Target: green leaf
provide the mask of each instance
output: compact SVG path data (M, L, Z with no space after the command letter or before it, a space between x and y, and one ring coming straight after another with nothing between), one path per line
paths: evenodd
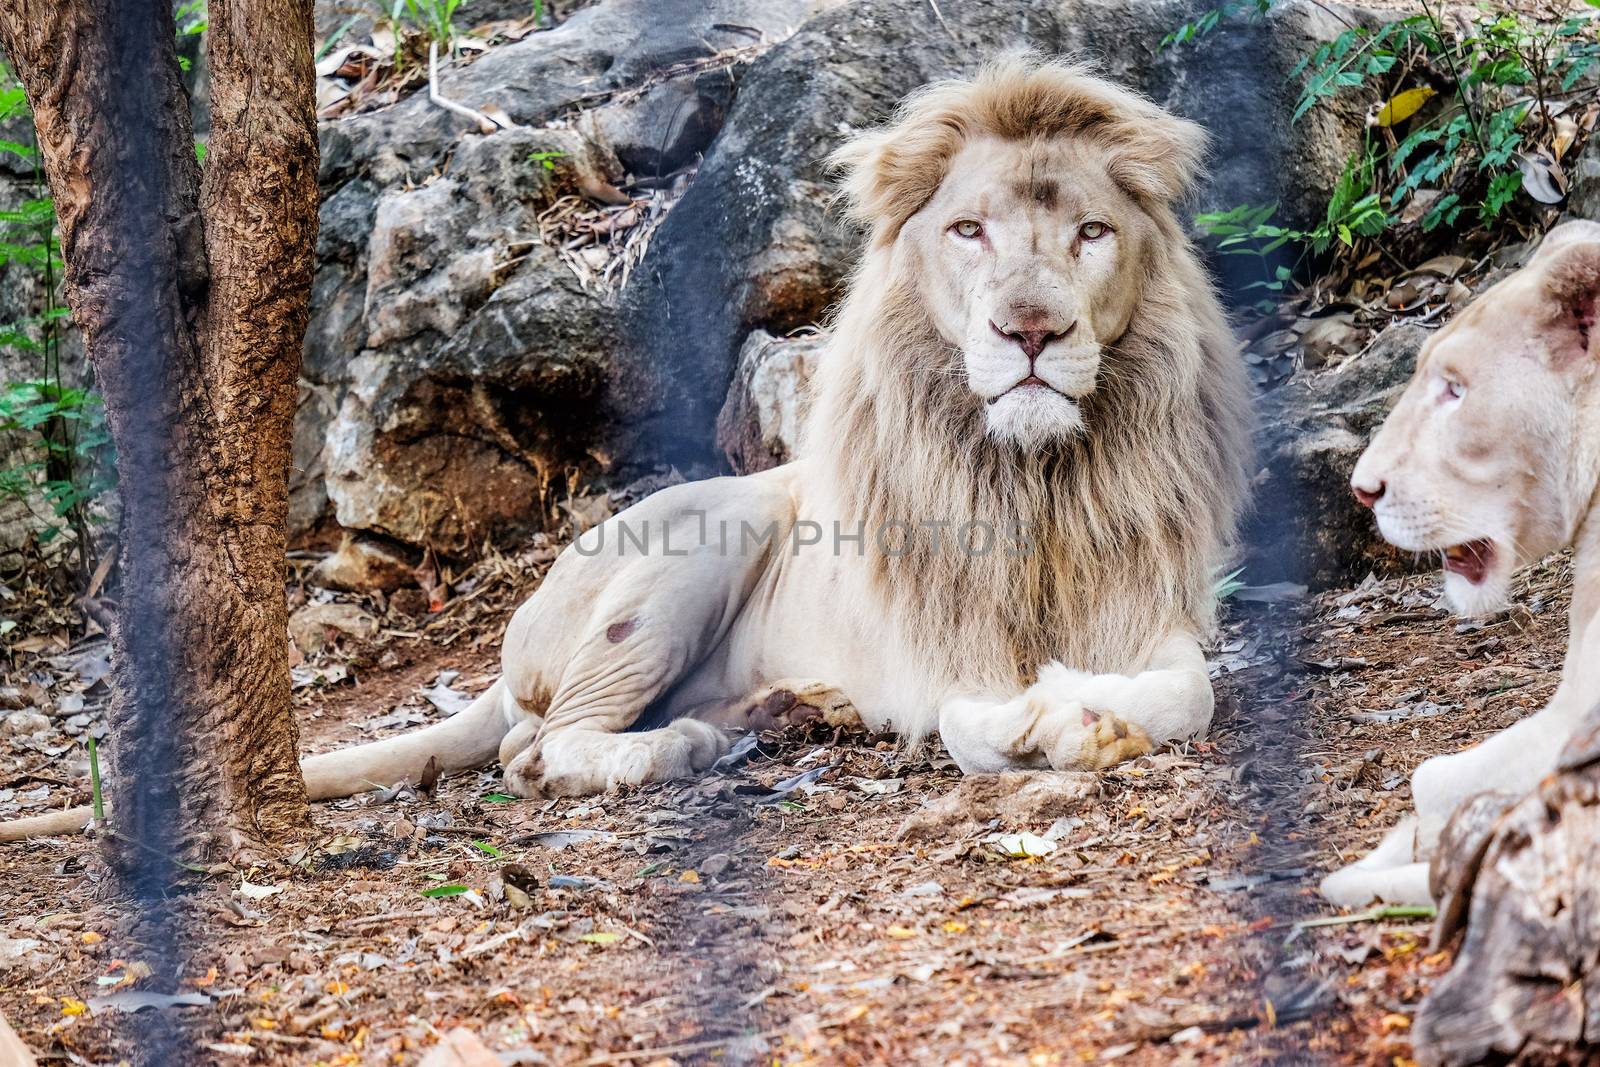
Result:
M470 891L468 886L456 884L444 884L420 891L422 896L432 898L448 897L462 894Z
M475 840L470 843L473 847L491 857L498 858L502 855L502 850L495 846L486 842Z
M620 941L622 935L614 932L604 931L600 932L593 932L580 935L579 940L590 943L601 945L609 945Z
M520 798L501 792L493 792L482 797L481 800L488 803L511 803L515 802Z

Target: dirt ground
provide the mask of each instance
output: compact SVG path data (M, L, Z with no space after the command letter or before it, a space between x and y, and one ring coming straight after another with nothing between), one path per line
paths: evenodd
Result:
M166 1035L182 1064L415 1064L452 1027L471 1029L508 1064L1361 1064L1406 1065L1411 1014L1450 953L1430 950L1426 921L1369 921L1304 928L1297 921L1333 914L1313 893L1319 875L1374 843L1408 804L1407 772L1426 755L1462 748L1542 704L1558 678L1565 635L1566 562L1557 558L1530 575L1512 612L1488 621L1455 620L1437 605L1437 575L1370 581L1356 590L1278 604L1230 601L1214 657L1220 706L1210 740L1091 776L1064 776L1043 791L960 777L939 749L903 752L888 739L821 729L764 738L742 763L704 778L589 800L508 801L492 772L447 777L431 792L388 790L318 808L318 837L281 866L192 874L170 905L174 936L191 953L181 992L196 1004L135 1014L151 933L111 897L105 872L85 837L0 846L0 1008L46 1063L113 1064ZM494 594L424 633L387 608L375 640L343 639L300 667L305 747L317 751L392 732L437 715L423 688L448 702L492 679L496 627L522 590L504 565ZM0 818L84 800L81 747L66 718L27 739L8 739L0 763ZM91 733L100 692L91 643L43 650L31 684L50 683L48 663L90 663L54 687L57 702L82 696ZM1027 830L1055 846L1044 856L1010 856L995 835ZM955 794L970 820L954 823L931 805Z

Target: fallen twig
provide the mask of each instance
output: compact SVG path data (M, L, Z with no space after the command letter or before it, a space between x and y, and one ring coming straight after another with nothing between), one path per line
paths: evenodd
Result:
M514 124L490 116L479 111L444 97L439 89L437 64L438 42L433 40L429 47L429 98L431 102L449 111L474 120L483 134L491 134L498 129L509 128Z

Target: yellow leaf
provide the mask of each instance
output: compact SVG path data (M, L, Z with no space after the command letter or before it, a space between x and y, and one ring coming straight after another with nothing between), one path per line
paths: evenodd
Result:
M343 996L349 992L349 986L343 982L336 979L328 982L323 986L327 993L337 996Z
M686 883L699 883L701 879L697 872L693 869L686 869L679 876L678 881Z
M1380 1023L1382 1033L1386 1035L1398 1030L1408 1030L1411 1025L1411 1019L1403 1014L1391 1013L1384 1016Z
M895 925L891 925L886 930L887 935L892 938L899 939L906 939L918 937L917 931L903 926Z
M277 1026L277 1022L270 1018L264 1017L260 1017L253 1020L252 1021L255 1028L262 1030L274 1030Z
M1412 116L1437 92L1429 87L1417 87L1397 94L1388 100L1378 111L1373 123L1380 127L1390 127Z
M87 1006L85 1002L72 998L62 998L61 1014L68 1016L75 1016L84 1014L87 1010Z
M620 940L621 935L614 932L594 932L581 935L579 940L595 944L604 945L612 944Z
M953 934L965 932L968 928L966 923L952 920L943 923L942 928L945 932Z
M81 943L88 945L92 945L98 943L103 940L103 936L97 932L91 931L86 931L81 934Z

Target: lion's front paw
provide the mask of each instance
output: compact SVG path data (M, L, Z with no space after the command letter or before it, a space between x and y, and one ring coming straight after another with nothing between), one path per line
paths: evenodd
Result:
M819 720L832 727L847 727L861 725L860 715L850 699L840 690L824 682L779 682L758 691L743 708L747 728L758 731L785 729L790 726Z
M1051 766L1062 770L1104 769L1151 752L1155 747L1149 735L1137 726L1110 714L1098 713L1075 703L1059 710L1067 721L1057 743L1049 754Z

